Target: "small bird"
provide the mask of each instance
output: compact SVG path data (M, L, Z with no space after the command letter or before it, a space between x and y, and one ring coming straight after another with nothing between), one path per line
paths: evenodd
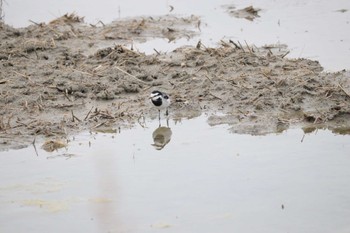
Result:
M166 114L168 117L168 108L170 104L170 99L168 95L163 92L157 91L157 90L152 92L149 98L150 98L152 104L158 109L159 113L159 120L160 118L160 110L162 109L166 109Z

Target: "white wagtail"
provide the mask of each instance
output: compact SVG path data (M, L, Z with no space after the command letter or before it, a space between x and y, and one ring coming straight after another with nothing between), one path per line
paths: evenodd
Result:
M157 91L153 91L150 96L151 103L158 109L159 113L159 120L160 118L160 110L162 109L166 109L166 114L168 117L168 108L170 104L170 99L168 95L163 92Z

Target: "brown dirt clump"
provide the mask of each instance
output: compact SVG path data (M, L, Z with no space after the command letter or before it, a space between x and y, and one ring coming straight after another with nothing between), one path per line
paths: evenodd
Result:
M155 118L158 113L151 109L147 98L152 90L159 89L167 92L171 97L170 117L174 119L187 118L197 116L205 112L210 114L209 124L231 124L233 132L242 133L261 134L281 131L293 125L308 127L326 127L338 132L347 132L350 127L350 81L349 72L325 73L317 61L305 59L285 59L285 50L274 47L257 48L252 46L243 47L238 43L232 41L222 42L218 48L209 48L199 43L194 47L181 47L170 53L147 55L129 49L122 45L127 41L143 41L151 37L166 38L170 41L185 37L194 37L198 31L199 19L193 16L185 19L167 16L156 18L136 18L117 21L109 25L96 26L83 24L83 19L74 15L66 15L48 24L37 24L21 29L14 29L4 24L0 25L0 149L11 148L27 145L37 136L54 137L63 137L85 129L104 130L126 126L139 122L146 117Z
M238 18L242 18L252 21L257 18L260 17L258 13L262 10L258 8L254 8L253 6L249 6L242 9L235 9L237 8L233 5L231 4L229 5L224 5L222 6L230 16Z

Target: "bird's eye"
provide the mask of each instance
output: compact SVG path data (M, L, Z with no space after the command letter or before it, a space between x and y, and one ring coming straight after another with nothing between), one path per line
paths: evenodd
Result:
M169 97L168 96L164 96L165 99L169 99Z

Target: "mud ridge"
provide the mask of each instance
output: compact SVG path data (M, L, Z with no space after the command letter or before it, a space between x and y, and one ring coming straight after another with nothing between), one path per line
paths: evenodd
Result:
M179 18L172 16L124 19L107 25L86 25L81 17L73 15L66 15L48 24L35 24L26 28L16 29L1 23L0 28L0 143L1 149L16 148L30 144L36 137L63 138L83 130L112 130L137 124L143 125L146 118L157 118L157 112L149 106L148 100L149 92L157 89L165 91L171 96L172 102L170 109L172 119L179 120L198 116L204 113L209 115L208 121L209 125L230 124L232 132L258 135L275 132L280 132L290 127L304 127L306 133L320 127L329 128L338 133L350 133L350 85L349 72L325 73L318 62L306 59L289 59L285 57L287 51L277 46L256 47L247 45L243 47L239 42L229 41L221 41L219 47L211 48L199 43L195 46L184 46L166 54L158 52L151 55L145 55L126 46L124 42L132 40L141 42L150 38L164 38L171 41L181 38L190 38L199 34L198 26L200 21L199 17Z

